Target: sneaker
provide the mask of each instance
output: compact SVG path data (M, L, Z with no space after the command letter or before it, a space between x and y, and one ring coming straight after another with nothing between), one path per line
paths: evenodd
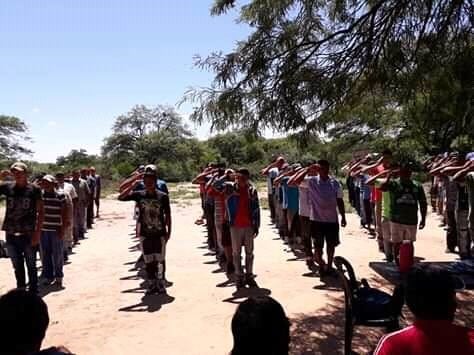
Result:
M56 286L62 288L63 286L63 278L56 278L55 283Z
M162 294L166 293L166 288L163 280L158 280L156 284L156 291L158 294Z
M308 268L310 271L314 271L316 267L316 265L313 260L308 259L307 261L306 259L306 264Z
M245 283L251 288L258 288L258 284L257 284L253 275L247 275L246 278Z
M244 278L238 278L236 282L236 287L237 291L238 291L245 288L245 283L243 279Z
M227 275L231 275L235 273L235 268L233 263L232 262L228 262L230 263L227 263L226 267L226 271Z
M45 279L40 283L44 286L49 286L56 280L52 279L49 279L47 278Z
M145 295L151 295L156 293L158 289L157 290L157 285L155 280L152 280L148 282L147 291L146 289Z

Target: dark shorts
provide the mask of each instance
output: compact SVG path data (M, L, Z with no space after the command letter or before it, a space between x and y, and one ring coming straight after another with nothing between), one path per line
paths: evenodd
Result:
M307 238L311 238L311 222L309 218L309 217L304 216L300 216L300 223L301 233L301 237L306 239Z
M229 224L228 223L224 223L223 225L222 234L222 245L223 247L227 247L232 246L231 236Z
M332 247L336 247L340 244L339 233L339 223L321 222L311 221L311 234L314 241L315 247L321 249L324 247L324 243L326 242L328 246Z
M163 243L163 237L144 237L142 241L142 251L145 256L149 255L160 254L162 253Z

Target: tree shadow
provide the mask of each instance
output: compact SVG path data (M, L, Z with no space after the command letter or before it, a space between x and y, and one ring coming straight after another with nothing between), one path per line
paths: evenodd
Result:
M344 330L345 318L344 301L343 297L328 296L328 302L326 306L311 314L297 314L290 318L291 325L291 341L290 354L295 355L326 354L343 354L344 350ZM379 340L383 334L383 329L360 327L355 327L354 338L352 344L353 353L366 354L374 350Z

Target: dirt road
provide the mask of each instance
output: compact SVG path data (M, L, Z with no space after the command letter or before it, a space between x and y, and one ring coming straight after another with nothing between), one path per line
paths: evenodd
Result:
M214 259L206 250L204 229L193 223L199 213L198 200L189 200L173 207L174 220L173 233L168 249L167 278L175 284L168 289L168 296L144 296L143 279L134 264L139 255L133 235L132 204L104 200L102 217L76 249L65 269L64 290L47 293L44 298L49 307L51 322L45 342L47 346L62 344L78 354L227 354L232 344L230 321L237 305L243 299L233 297L234 287L227 287L225 275L219 271ZM268 212L263 210L263 227L255 247L255 270L262 294L270 294L282 303L292 322L292 354L337 354L343 350L343 294L334 280L324 282L308 273L304 263L286 250L269 223ZM378 284L390 290L393 286L369 267L369 261L383 261L383 256L378 253L375 242L359 229L359 224L355 215L349 215L348 220L349 226L342 231L342 244L337 250L337 254L347 257L352 263L359 277L367 277L372 284ZM427 229L421 232L416 247L416 255L429 260L444 261L454 260L455 256L444 253L444 233L434 218L430 216ZM375 346L380 333L372 330L358 329L353 349L364 352ZM457 319L461 323L473 326L474 293L465 291L461 295L463 302ZM15 285L9 260L0 258L0 293L4 292Z

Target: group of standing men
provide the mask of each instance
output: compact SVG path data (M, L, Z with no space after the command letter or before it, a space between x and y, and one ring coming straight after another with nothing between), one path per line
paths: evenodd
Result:
M438 213L442 220L441 226L445 227L446 231L446 252L451 253L455 252L457 247L461 259L467 259L473 256L471 248L474 235L474 153L463 154L458 152L447 153L434 156L424 162L427 169L432 177L431 200L433 211Z
M61 172L54 176L49 174L41 174L30 182L27 164L16 162L7 170L2 171L0 175L0 195L6 196L6 210L4 222L2 228L6 234L6 248L14 269L18 289L26 289L27 285L25 270L25 262L28 275L28 290L33 293L37 293L39 284L36 263L37 250L40 251L42 266L41 282L46 286L53 284L60 288L63 288L63 266L73 246L83 239L87 228L92 228L94 217L94 203L96 207L96 216L100 215L99 210L101 187L101 177L95 174L94 168L73 171L71 182L66 182L65 174Z
M361 226L369 228L372 220L374 222L379 250L385 254L387 261L399 263L400 248L403 242L415 243L417 236L417 230L425 227L427 211L427 205L425 193L422 184L412 179L412 173L416 167L414 163L406 159L395 164L393 160L392 152L388 149L383 151L380 157L372 154L351 161L344 166L343 170L347 175L346 181L349 192L351 203L361 217Z
M224 164L210 164L192 182L200 185L203 211L206 221L208 233L208 247L215 252L221 266L225 268L229 280L235 278L237 290L241 290L247 286L253 288L258 287L253 270L254 260L254 239L258 236L260 227L260 207L258 194L256 189L250 181L250 171L246 168L241 168L235 171L231 169L226 169ZM241 262L242 248L245 252L245 266Z
M309 161L304 164L296 163L289 166L284 157L280 156L262 170L261 174L267 177L268 199L271 217L277 228L282 239L293 249L302 246L305 252L307 265L313 272L318 265L320 276L335 275L335 271L332 267L335 249L340 243L340 232L338 228L347 226L342 187L336 178L330 175L330 165L327 160ZM326 244L327 262L323 258L323 250Z

